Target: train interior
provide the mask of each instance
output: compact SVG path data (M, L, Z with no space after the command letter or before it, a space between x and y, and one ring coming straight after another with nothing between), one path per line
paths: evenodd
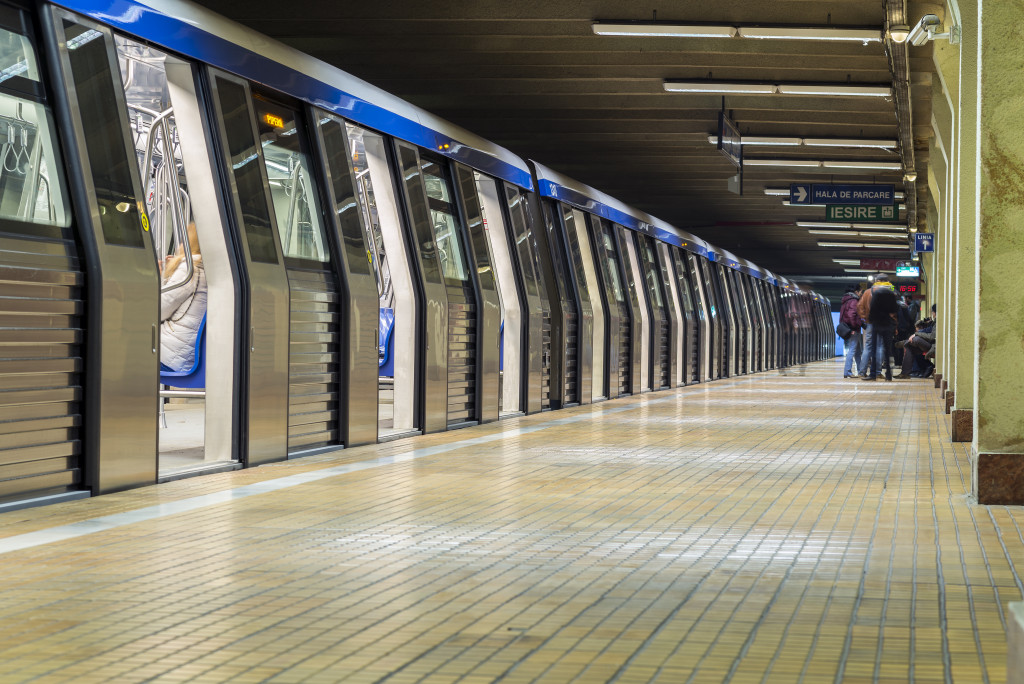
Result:
M158 467L161 478L193 470L222 459L207 450L207 430L206 362L209 355L207 321L220 316L232 317L232 312L221 309L222 300L209 293L231 275L216 272L219 261L208 257L218 239L217 229L194 216L192 191L183 148L199 146L192 154L205 154L204 133L180 129L175 106L185 106L184 99L194 100L191 66L152 47L115 34L116 47L132 139L144 187L146 210L149 218L160 276L161 318L159 337L161 362L159 400ZM186 317L200 316L204 322L198 336L188 337Z

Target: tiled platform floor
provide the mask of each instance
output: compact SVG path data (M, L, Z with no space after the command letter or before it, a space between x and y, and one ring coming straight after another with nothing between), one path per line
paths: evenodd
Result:
M0 682L40 681L437 682L762 682L997 682L1005 679L1004 609L1022 594L1016 566L1024 563L1024 510L970 504L968 450L949 442L947 416L930 381L867 383L842 379L838 362L809 365L806 375L762 374L259 468L193 479L0 517Z

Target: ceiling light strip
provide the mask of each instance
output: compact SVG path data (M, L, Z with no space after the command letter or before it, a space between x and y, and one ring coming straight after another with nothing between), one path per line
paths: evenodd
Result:
M863 84L832 84L824 83L816 84L780 83L774 84L764 83L714 81L705 80L697 81L681 81L665 80L662 87L669 92L723 94L743 94L825 96L868 97L883 97L888 98L892 96L892 89L885 85Z
M768 166L814 168L840 168L854 170L869 170L900 171L902 167L902 162L874 161L846 161L803 159L784 159L743 158L743 166Z
M610 21L592 23L593 34L605 36L666 37L713 38L739 38L777 40L808 40L854 42L865 44L883 41L881 28L865 27L804 26L749 26L693 24L669 22L655 22Z

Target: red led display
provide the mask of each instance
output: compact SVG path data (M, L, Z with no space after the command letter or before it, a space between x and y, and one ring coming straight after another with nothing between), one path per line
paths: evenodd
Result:
M896 290L901 294L916 294L918 291L918 284L901 284L896 286Z

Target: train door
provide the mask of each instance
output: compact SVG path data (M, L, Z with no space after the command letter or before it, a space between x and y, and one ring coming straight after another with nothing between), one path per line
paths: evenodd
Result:
M693 334L692 328L693 324L683 306L683 296L679 290L679 282L676 276L674 257L674 251L667 243L655 241L659 266L659 273L667 295L667 301L672 319L672 360L670 376L671 386L675 387L690 384L690 372L688 336Z
M609 310L609 334L608 338L609 380L608 396L613 397L630 395L632 385L632 327L631 316L623 279L620 270L616 245L612 225L606 219L596 219L594 223L594 247L597 255Z
M684 322L682 348L679 365L683 370L683 384L700 383L702 375L704 340L706 333L706 320L699 299L693 291L687 269L686 257L681 250L666 246L672 265L672 277L677 285L677 289Z
M546 303L547 299L539 263L534 253L530 233L534 229L524 193L517 187L509 183L504 183L504 201L503 206L511 231L508 236L512 243L515 269L525 294L526 312L520 358L526 413L536 413L549 407L548 392L550 381L548 360L550 337L549 310Z
M643 287L644 279L638 257L635 239L637 233L618 225L617 236L619 240L619 251L624 278L627 287L628 299L632 313L632 338L633 344L631 393L636 394L650 390L652 386L651 377L651 350L653 337L652 330L652 317L648 304L648 299Z
M572 223L567 222L567 232L570 248L577 270L577 277L581 299L585 296L589 297L590 306L593 316L591 382L591 397L594 402L608 398L608 351L607 351L609 323L608 307L602 295L603 291L598 273L600 268L589 235L588 223L592 219L581 211L572 209Z
M159 364L159 277L121 83L118 78L116 51L111 31L53 7L43 15L57 46L50 55L59 66L58 79L67 94L70 110L61 112L75 165L72 182L89 269L87 366L85 402L85 479L94 494L155 482L157 475L157 387ZM31 127L19 119L43 124L43 110L7 99L4 113L8 118L7 142L4 153L18 149L15 170L29 168L19 157L28 152ZM80 278L73 274L39 274L50 278L56 297L72 301ZM73 471L75 450L62 445L39 448L40 455L68 458L65 471ZM81 341L74 330L49 338L57 345ZM51 395L53 400L72 401L79 393L73 390ZM14 46L27 44L17 34L7 31ZM32 332L15 333L16 337L32 342ZM4 185L15 180L13 171L4 173ZM41 92L34 83L22 81L30 92ZM20 82L5 78L4 86L16 86ZM19 27L21 17L14 16L10 24ZM47 293L33 287L28 292ZM64 237L51 232L50 238ZM9 275L17 280L17 270Z
M245 352L244 429L246 463L255 465L285 458L288 452L289 334L289 285L274 216L264 164L261 160L263 152L247 81L210 69L210 80L220 159L228 190L229 214L237 231L243 235L239 251L247 281L247 309L241 317Z
M491 422L499 418L499 369L501 306L497 281L494 274L494 262L487 239L485 220L474 171L470 168L461 164L454 164L455 190L467 234L467 256L478 294L477 313L476 355L477 399L476 415L479 422Z
M145 184L145 201L161 275L160 384L159 474L163 478L217 468L233 460L233 436L236 430L236 336L237 276L216 190L217 184L196 89L194 65L118 34L114 37L137 163Z
M591 288L593 282L593 264L586 261L590 259L589 242L585 255L581 246L580 235L586 237L586 220L582 212L567 205L559 205L562 220L561 227L564 236L573 288L577 296L578 324L575 337L577 366L578 400L580 404L590 404L598 393L594 380L596 373L594 366L600 362L599 356L603 351L603 339L598 343L597 337L598 325L596 321L600 320L600 332L603 338L603 314L599 298L595 305Z
M751 313L751 323L754 334L754 347L751 359L751 373L759 373L765 370L764 362L765 340L765 324L764 313L761 309L761 301L757 295L757 279L751 275L744 274L741 281Z
M726 360L728 329L720 292L713 279L714 262L706 260L697 261L701 271L702 283L707 298L713 329L712 343L713 369L712 379L720 379L728 376L728 370Z
M372 263L376 281L378 302L377 351L378 364L377 439L383 441L419 433L422 425L417 415L418 380L421 360L419 350L421 307L413 272L414 257L405 236L386 138L377 132L347 123L346 128L357 197L366 232L367 260Z
M510 248L508 238L510 231L507 225L500 195L504 194L501 183L492 178L476 173L474 175L485 229L484 233L489 247L500 306L499 343L499 384L498 409L500 417L520 414L523 410L523 341L525 328L523 318L523 295L516 275L515 258Z
M652 316L652 330L651 389L662 389L677 385L673 360L679 357L676 351L677 326L673 300L663 291L663 284L668 284L667 274L663 272L655 250L653 238L641 235L637 235L639 253L644 281Z
M715 267L717 279L722 295L722 302L725 319L728 328L727 365L729 376L736 376L742 373L740 365L740 346L742 339L742 331L739 323L738 306L734 296L731 282L728 272L731 270L720 262L716 262Z
M703 278L703 269L701 265L704 259L692 253L686 253L690 283L701 320L701 326L702 335L700 345L701 351L700 355L703 362L701 366L701 377L706 381L717 379L720 367L718 359L717 344L718 332L714 314L714 307L712 295L706 287Z
M549 285L550 305L552 313L551 352L552 408L559 408L580 403L579 362L579 306L563 236L561 210L558 204L552 200L545 200L541 202L545 231L537 231L539 252Z
M310 144L301 110L277 101L262 93L253 92L253 101L264 168L270 192L272 213L280 241L289 284L288 421L288 453L295 454L317 448L338 445L340 441L339 418L344 409L339 403L339 380L342 373L340 314L343 292L325 230L325 220L318 185L310 159Z
M0 129L5 137L0 177L0 323L2 334L0 364L0 414L0 510L18 507L28 501L58 501L89 495L83 487L83 415L98 409L85 403L83 393L83 371L87 370L83 343L97 339L95 327L104 323L99 315L86 320L86 301L102 294L102 286L86 289L85 271L96 262L89 249L81 249L76 238L96 229L88 212L72 215L57 133L45 84L46 75L34 43L36 33L26 12L0 4L0 44L4 45L2 67L9 76L0 81ZM150 330L145 320L139 323L143 357L152 355L147 338Z
M325 183L324 190L330 229L336 237L336 260L345 285L345 297L340 309L342 337L340 348L339 404L342 409L339 424L344 445L353 446L377 442L379 432L379 294L373 261L375 243L371 249L373 234L361 208L361 191L357 182L353 152L344 120L323 110L314 110L311 115Z
M736 308L736 316L739 322L741 342L738 346L739 356L739 367L742 373L752 373L752 366L751 362L754 344L754 334L749 307L749 300L742 281L746 276L738 270L729 269L732 283L732 291Z
M425 383L422 407L425 432L456 428L477 421L477 367L476 352L477 318L477 296L467 257L466 243L458 210L455 204L451 173L448 161L404 143L397 143L404 188L407 218L413 232L426 310L424 333L428 336L425 348Z

